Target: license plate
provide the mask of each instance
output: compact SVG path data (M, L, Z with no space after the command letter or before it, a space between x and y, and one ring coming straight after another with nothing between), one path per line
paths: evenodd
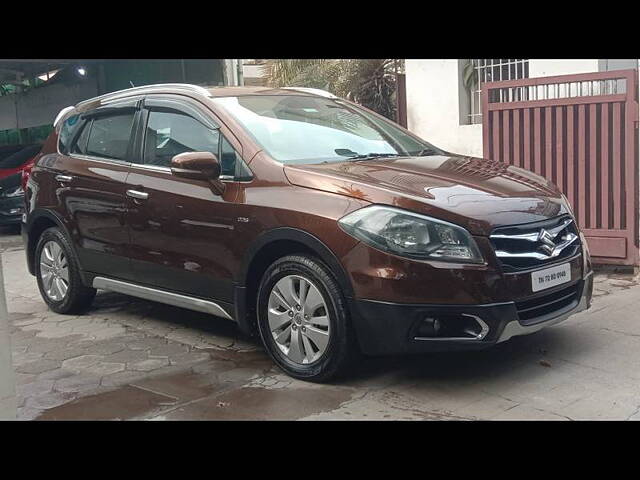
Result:
M569 282L571 279L571 267L569 263L564 264L533 272L531 273L532 285L532 291L535 292L539 291L559 285Z

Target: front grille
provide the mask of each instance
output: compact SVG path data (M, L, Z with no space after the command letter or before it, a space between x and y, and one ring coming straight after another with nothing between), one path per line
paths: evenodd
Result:
M547 221L496 228L489 237L495 250L496 255L502 266L504 271L509 272L530 269L563 259L572 257L580 251L580 243L579 232L571 216L565 215Z
M529 325L537 323L558 315L575 307L578 303L581 293L581 281L570 286L558 291L532 299L516 302L515 303L520 323L524 325Z

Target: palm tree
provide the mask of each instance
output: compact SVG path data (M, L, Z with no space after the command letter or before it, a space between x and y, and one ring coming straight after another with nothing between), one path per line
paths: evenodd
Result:
M391 59L350 59L346 60L324 59L273 59L267 61L263 68L267 85L274 87L294 86L326 89L338 96L347 98L375 111L388 118L395 119L396 111L396 78L393 70L395 62Z
M331 60L319 59L273 59L267 61L262 68L267 84L273 87L296 86L303 86L307 87L310 80L308 77L310 72L323 75L323 68L327 69Z

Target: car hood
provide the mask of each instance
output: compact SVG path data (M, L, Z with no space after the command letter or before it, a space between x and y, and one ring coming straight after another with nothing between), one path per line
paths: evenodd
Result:
M542 177L526 170L499 162L464 156L440 156L403 157L306 165L285 165L285 175L292 184L348 196L374 203L392 205L428 215L463 226L473 234L488 235L495 227L540 221L569 212L560 191L553 184Z

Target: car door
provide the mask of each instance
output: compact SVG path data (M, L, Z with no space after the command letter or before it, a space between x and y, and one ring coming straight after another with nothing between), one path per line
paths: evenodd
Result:
M59 186L58 195L63 216L69 220L81 265L85 271L120 278L131 278L131 270L128 250L129 246L129 235L125 220L125 187L134 144L133 138L134 126L139 114L142 97L111 102L66 121L81 122L74 132L72 140L65 145L62 161L56 163L61 166L54 177Z
M210 181L180 178L172 175L170 168L171 159L178 154L191 151L208 151L221 157L222 145L230 146L217 122L204 106L184 96L146 96L141 118L140 162L132 165L128 181L128 206L127 221L131 234L131 250L132 268L137 281L146 285L198 297L213 299L230 305L233 300L232 263L229 247L234 240L235 220L235 200L238 190L234 184L235 156L240 147L236 139L230 161L227 149L222 173L228 180L224 193L217 194Z

